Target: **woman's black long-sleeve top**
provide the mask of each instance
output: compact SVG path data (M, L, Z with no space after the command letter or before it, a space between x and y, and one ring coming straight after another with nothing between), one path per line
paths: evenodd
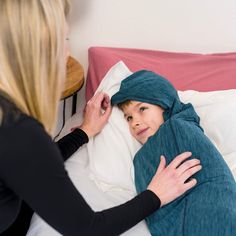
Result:
M18 226L22 227L22 222L27 221L27 210L31 209L41 216L45 221L62 234L67 236L82 235L86 236L107 235L118 235L133 226L160 207L160 200L154 193L148 190L145 191L133 199L121 205L98 212L94 212L72 183L64 167L64 161L69 157L82 145L89 141L87 136L82 130L77 129L56 143L54 143L41 124L33 118L21 113L9 111L4 113L4 118L0 127L0 235L7 235L7 232L13 232L11 228L15 227L14 233Z

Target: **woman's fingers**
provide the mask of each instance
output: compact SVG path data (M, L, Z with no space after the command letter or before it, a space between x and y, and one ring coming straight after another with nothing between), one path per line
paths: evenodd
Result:
M197 180L193 178L191 180L184 184L183 193L187 191L193 187L197 184Z
M90 105L91 103L100 107L101 107L102 103L103 102L104 102L108 103L110 99L109 98L109 97L106 93L102 92L97 92L89 101Z
M106 94L105 94L103 99L102 102L102 109L106 110L109 106L110 104L110 99L108 95Z
M169 165L170 168L176 168L184 161L192 155L192 153L190 152L185 152L181 154L176 157Z
M162 155L160 158L160 163L158 167L156 174L157 172L157 174L164 170L164 169L166 166L166 160L164 156Z
M105 116L103 117L106 119L108 115L109 118L110 113L112 109L111 110L110 98L106 93L102 92L98 92L88 101L87 106L91 106L94 108L92 109L97 109L99 113L100 113ZM103 108L103 112L102 110Z
M183 183L193 175L202 169L202 166L200 165L196 165L198 166L195 166L186 170L180 177L181 178L181 182Z
M82 126L81 124L81 129L82 129L87 133L88 137L92 137L94 136L101 131L107 122L109 117L111 113L112 108L110 103L110 99L108 95L106 93L102 92L98 92L88 101L86 107L84 111L84 120Z
M98 106L96 107L100 106L104 95L102 92L98 92L87 102L87 106Z
M196 159L190 159L192 160L188 160L183 163L177 168L179 175L183 174L185 171L191 168L200 164L200 160Z

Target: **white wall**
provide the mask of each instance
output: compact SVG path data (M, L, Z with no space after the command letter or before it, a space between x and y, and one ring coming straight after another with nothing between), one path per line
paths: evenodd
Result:
M236 51L236 0L72 0L72 12L69 20L70 30L70 43L72 55L80 61L87 73L87 56L88 48L92 46L101 46L126 47L152 49L170 51L207 53ZM78 109L82 109L84 105L84 89L79 92L78 101ZM70 115L67 110L67 118Z
M71 29L70 39L72 53L80 60L83 65L87 68L87 50L90 46L105 45L103 46L133 47L173 51L200 52L206 53L215 52L236 51L236 0L72 0L72 9L70 21Z

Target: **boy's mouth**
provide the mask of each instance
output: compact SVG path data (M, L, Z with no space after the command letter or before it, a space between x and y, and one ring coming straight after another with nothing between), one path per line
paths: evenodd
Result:
M141 135L146 132L149 128L148 127L143 129L142 129L137 132L137 135Z

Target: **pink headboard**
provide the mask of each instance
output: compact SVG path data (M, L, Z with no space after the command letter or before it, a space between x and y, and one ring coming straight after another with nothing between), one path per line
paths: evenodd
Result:
M96 47L91 47L89 50L89 65L86 86L86 100L90 99L96 90L100 82L110 68L116 63L121 60L126 64L131 71L135 71L143 69L151 70L163 76L172 82L176 89L181 90L186 90L190 89L200 91L207 91L222 90L236 88L236 52L230 53L208 54L179 53L158 51L122 48Z

